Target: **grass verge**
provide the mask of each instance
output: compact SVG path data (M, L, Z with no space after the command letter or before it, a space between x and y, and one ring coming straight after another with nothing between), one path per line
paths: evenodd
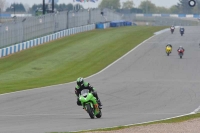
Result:
M95 73L101 70L114 61L126 53L144 40L152 36L154 32L161 30L166 27L152 27L148 26L140 27L141 26L136 27L132 26L130 27L111 28L104 30L95 30L78 34L60 39L52 42L29 49L20 52L4 58L0 59L0 94L5 93L40 87L47 86L64 83L76 80L78 76L86 77Z

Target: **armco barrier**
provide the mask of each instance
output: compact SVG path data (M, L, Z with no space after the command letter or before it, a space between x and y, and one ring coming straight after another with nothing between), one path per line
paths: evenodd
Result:
M88 25L74 28L68 29L52 34L42 37L31 40L17 44L15 44L15 45L0 49L0 58L4 57L17 52L30 48L34 46L35 46L45 43L50 42L50 41L58 39L62 37L67 36L78 33L86 31L89 31L95 29L95 24L90 24L92 25ZM106 25L108 25L107 23Z

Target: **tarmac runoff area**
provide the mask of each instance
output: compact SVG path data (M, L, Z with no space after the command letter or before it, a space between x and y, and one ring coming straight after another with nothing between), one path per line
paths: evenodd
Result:
M86 78L86 81L90 82L97 90L103 104L102 114L103 114L102 118L91 120L86 112L81 107L76 105L76 98L74 94L75 82L65 84L47 87L14 93L6 94L0 96L0 133L35 133L58 132L66 132L102 128L133 124L141 123L175 117L192 113L199 112L200 108L200 68L200 51L199 44L200 40L199 36L200 32L199 27L185 27L185 34L181 37L177 28L173 34L168 31L155 35L141 44L121 58L100 72L90 77ZM181 45L186 49L182 60L180 59L176 50ZM165 52L165 47L167 43L171 43L173 47L172 53L168 57Z

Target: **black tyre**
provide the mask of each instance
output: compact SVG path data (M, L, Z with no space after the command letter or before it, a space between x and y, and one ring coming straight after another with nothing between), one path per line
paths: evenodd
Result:
M96 115L97 118L101 118L102 114L101 109L99 113L99 114Z
M169 53L167 53L167 56L169 56Z
M182 56L179 57L182 59Z
M86 105L87 111L91 119L94 119L94 112L93 108L91 108L90 104L88 104Z

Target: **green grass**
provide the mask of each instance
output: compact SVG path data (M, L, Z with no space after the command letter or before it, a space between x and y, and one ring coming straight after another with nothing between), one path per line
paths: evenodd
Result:
M67 37L42 45L11 55L11 56L0 59L0 93L5 93L40 87L64 83L76 80L77 77L81 76L86 77L95 73L101 70L108 65L126 53L140 43L146 39L153 35L153 33L162 29L166 27L141 27L131 27L111 28L104 30L95 30L88 32L86 32Z

